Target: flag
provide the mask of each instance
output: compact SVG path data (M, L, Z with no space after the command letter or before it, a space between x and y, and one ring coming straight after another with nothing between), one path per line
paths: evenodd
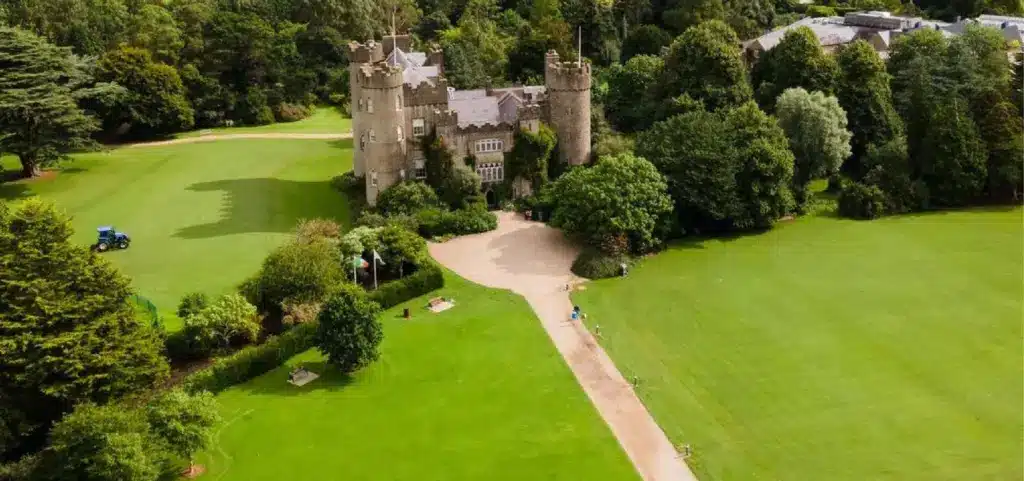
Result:
M364 268L368 267L368 263L362 258L359 256L354 256L352 260L352 267L355 268Z
M387 265L386 264L376 250L371 251L373 255L373 259L383 265Z

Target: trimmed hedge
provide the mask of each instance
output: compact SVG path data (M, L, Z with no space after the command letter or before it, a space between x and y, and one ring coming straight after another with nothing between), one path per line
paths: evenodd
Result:
M865 220L879 217L885 213L886 203L886 195L877 186L858 183L851 183L845 186L839 197L838 206L838 214L843 217Z
M440 267L430 259L422 259L417 261L419 265L418 269L414 274L382 285L376 290L369 292L369 298L382 306L383 310L443 287L444 283L443 273Z
M495 215L487 210L485 206L476 205L453 211L448 211L437 208L430 208L419 211L416 215L419 225L419 232L423 237L430 238L448 235L465 235L490 231L497 228L497 219Z
M290 358L313 347L313 338L317 327L315 322L301 324L278 336L270 338L262 344L245 348L228 357L216 360L212 366L194 373L185 379L183 386L186 390L193 393L204 390L216 393L264 374L280 366Z
M590 248L585 248L574 261L571 267L571 271L575 274L588 279L599 279L621 276L621 264L630 264L630 260L628 257L619 255L608 255L596 249Z

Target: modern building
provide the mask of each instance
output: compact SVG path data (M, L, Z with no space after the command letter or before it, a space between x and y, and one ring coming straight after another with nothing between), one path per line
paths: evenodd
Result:
M385 36L382 42L349 43L352 126L355 141L354 168L356 176L365 176L367 201L373 206L380 191L403 180L425 178L425 159L420 147L420 138L434 130L442 138L458 164L471 156L489 199L493 199L492 186L505 181L504 153L512 149L516 129L538 130L541 121L550 125L558 136L560 161L572 165L587 163L590 158L590 106L591 66L585 62L561 62L557 53L548 51L545 60L545 85L462 90L449 87L444 75L443 53L437 48L427 52L413 52L409 35ZM513 195L528 195L529 183L514 179Z
M812 30L825 50L831 52L843 45L862 39L868 42L883 58L887 57L892 40L899 35L916 30L925 28L939 30L944 36L955 36L961 34L968 24L974 23L1000 30L1007 41L1008 49L1018 50L1024 38L1024 18L983 15L975 19L965 19L952 23L925 19L918 17L904 17L892 15L888 12L871 11L849 13L842 17L805 18L744 43L745 55L749 61L754 61L762 53L776 46L788 31L804 25Z

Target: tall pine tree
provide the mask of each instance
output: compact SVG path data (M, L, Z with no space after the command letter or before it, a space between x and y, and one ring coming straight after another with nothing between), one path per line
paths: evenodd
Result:
M51 45L41 38L24 30L0 27L0 151L16 155L21 162L23 177L40 176L42 166L56 162L69 152L90 145L89 135L98 128L96 121L84 113L77 103L75 88L80 76L75 63L68 50Z

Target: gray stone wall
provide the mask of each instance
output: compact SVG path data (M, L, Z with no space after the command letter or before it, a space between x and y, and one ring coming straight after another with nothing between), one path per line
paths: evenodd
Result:
M591 151L590 122L591 108L590 104L591 68L589 63L560 62L557 53L549 52L546 57L545 72L545 81L548 99L548 120L558 136L560 161L572 165L580 165L589 162Z
M363 107L359 122L360 131L356 134L356 148L361 150L366 178L366 195L369 205L374 205L379 192L400 181L402 171L406 169L405 115L404 108L402 72L400 68L380 64L373 66L363 66L354 80L358 85ZM372 102L372 113L369 107Z

